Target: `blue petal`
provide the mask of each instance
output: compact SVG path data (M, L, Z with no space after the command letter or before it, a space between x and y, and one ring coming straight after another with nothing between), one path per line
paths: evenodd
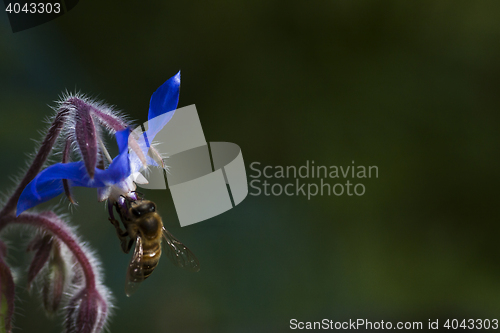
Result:
M119 150L119 154L121 154L126 151L127 151L128 147L128 140L130 132L131 131L130 128L126 128L125 130L119 131L115 133L115 137L117 141L117 143Z
M26 210L51 199L64 192L62 181L60 180L51 180L53 181L41 182L37 182L40 187L38 191L35 189L35 185L33 181L29 183L22 193L17 205L17 216Z
M175 110L174 110L158 116L148 121L148 129L146 132L146 146L149 148L151 144L154 140L156 136L164 127L171 119L175 112ZM145 155L147 155L147 151L146 150Z
M47 168L37 175L32 182L36 191L42 188L42 184L44 184L48 181L67 179L72 181L74 181L70 183L73 185L76 183L81 184L87 184L91 180L88 174L87 174L84 162L80 161L79 162L63 163L58 163L51 166ZM75 186L81 186L80 184Z
M94 179L97 181L102 181L106 185L114 184L128 177L131 173L128 150L128 142L131 129L127 127L127 129L120 131L115 134L117 142L119 149L119 155L114 158L112 162L106 170L96 169L96 173ZM94 187L102 187L100 186L91 186Z
M128 140L130 129L126 129L116 133L116 137L120 152L110 165L106 170L95 169L94 179L91 179L86 170L83 162L59 163L53 165L47 168L37 175L34 180L29 183L23 191L18 202L17 209L17 216L25 210L47 201L57 196L63 192L62 179L66 179L70 181L70 186L93 187L103 187L116 184L130 175L130 164L128 158Z
M160 115L176 109L178 102L179 98L180 82L180 70L176 75L172 77L156 90L151 97L149 110L148 117L148 121Z
M168 80L154 92L151 98L148 116L147 146L149 147L157 133L169 122L173 115L178 104L180 87L180 70L177 74Z

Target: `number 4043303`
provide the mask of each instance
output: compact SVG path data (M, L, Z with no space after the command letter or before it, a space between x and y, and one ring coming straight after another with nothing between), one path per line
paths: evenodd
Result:
M22 4L9 2L6 8L6 12L10 14L14 13L15 14L21 13L30 14L50 14L54 13L57 14L61 12L61 4L56 2L54 3L26 3Z
M456 319L451 319L453 320L448 319L443 326L444 328L451 329L498 329L498 319L464 319L460 321Z

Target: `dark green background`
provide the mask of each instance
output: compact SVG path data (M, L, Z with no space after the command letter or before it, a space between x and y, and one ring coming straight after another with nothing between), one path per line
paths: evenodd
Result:
M203 269L196 275L176 268L165 259L134 296L128 299L123 291L128 256L123 254L102 203L97 203L95 189L75 190L80 205L72 209L71 222L102 260L106 284L114 292L116 308L110 327L112 332L288 332L290 319L310 321L326 318L341 321L360 318L396 321L500 317L499 173L500 43L500 3L496 1L170 1L153 4L122 0L119 5L87 0L59 19L13 35L5 13L0 15L0 187L6 195L14 183L10 180L25 164L25 154L33 151L45 118L53 113L49 107L65 89L81 91L116 105L139 123L146 120L150 95L161 83L182 69L180 107L196 103L207 141L232 141L241 147L246 165L258 160L263 165L303 165L307 159L321 165L378 165L380 178L365 181L366 193L361 197L299 197L249 196L238 207L215 218L181 229L168 192L145 191L147 197L157 203L168 228L197 254ZM15 231L9 233L11 249L10 262L19 269L15 326L25 332L59 332L61 319L46 320L38 298L24 290L27 259ZM66 199L58 211L68 212Z

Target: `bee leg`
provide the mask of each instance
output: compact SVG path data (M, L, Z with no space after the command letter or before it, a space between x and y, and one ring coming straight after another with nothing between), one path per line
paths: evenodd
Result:
M121 229L119 222L115 219L109 218L109 220L114 227L115 227L117 234L120 239L128 237L128 232L124 230Z
M122 248L125 253L129 253L130 250L133 244L133 239L130 239L128 243L127 249L125 252L125 249L123 247L123 242L122 244Z
M121 229L120 226L119 222L115 219L109 218L109 220L115 228L116 230L117 235L120 240L122 251L127 254L130 250L131 245L129 243L128 239L127 239L129 235L127 231Z
M114 206L119 216L123 223L124 218L126 220L130 219L129 218L129 209L130 204L128 200L123 196L120 196L120 202L116 202L115 201ZM112 212L112 207L111 210ZM124 225L125 227L125 222Z
M133 243L133 240L131 239L128 240L128 243L126 238L122 239L121 240L121 247L123 252L127 254L129 253Z

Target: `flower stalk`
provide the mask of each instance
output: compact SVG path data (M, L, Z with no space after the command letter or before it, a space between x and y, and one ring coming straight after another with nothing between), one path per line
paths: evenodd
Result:
M9 215L15 215L16 206L20 196L27 184L33 180L40 171L50 154L55 143L68 116L69 110L65 108L61 108L58 112L54 120L49 129L47 134L42 143L39 150L25 175L4 207L0 212L0 218ZM3 230L3 225L0 221L0 230Z
M148 130L149 140L130 130L128 122L107 105L94 102L81 95L66 95L56 108L56 114L28 170L0 212L0 232L10 225L30 225L38 231L26 249L34 253L28 272L28 287L41 285L41 293L44 306L49 315L63 310L65 318L65 333L99 333L103 330L112 307L110 293L102 283L98 262L61 217L51 211L38 212L25 211L64 192L72 204L71 186L97 187L99 201L107 200L110 217L113 221L113 205L127 199L133 201L137 199L135 182L147 181L139 172L149 165L164 167L162 157L150 144L155 135L171 118L177 106L180 84L180 73L166 81L152 96L147 120L154 126ZM10 268L5 259L7 251L6 245L0 240L0 331L11 332L14 307L15 286ZM111 158L101 137L103 130L115 136L119 151L118 157ZM63 147L61 161L42 170L59 139Z
M57 140L71 112L70 107L63 103L59 109L31 165L7 203L0 212L0 232L8 225L16 225L25 224L30 225L43 232L43 237L39 233L28 246L28 250L36 251L28 271L28 283L29 287L45 268L47 274L42 278L42 298L44 306L48 314L52 314L58 311L63 303L67 303L66 324L66 332L101 332L108 317L109 301L109 295L101 295L100 289L104 289L100 284L98 273L89 253L80 243L69 227L54 212L30 213L24 213L16 217L16 206L23 190L37 176L50 155ZM5 261L6 249L5 245L0 242L0 319L0 330L12 331L12 320L14 309L15 286L10 269ZM83 274L84 280L84 286L70 285L66 280L66 265L71 264L74 260ZM69 163L71 142L67 139L63 152L63 163ZM62 258L59 244L64 244L72 255L70 260ZM68 300L63 300L65 294L71 294L71 289L78 289L77 294ZM68 197L72 200L67 180L64 187ZM80 302L81 296L85 294L85 300ZM81 303L85 308L76 305ZM74 320L75 314L79 320Z

